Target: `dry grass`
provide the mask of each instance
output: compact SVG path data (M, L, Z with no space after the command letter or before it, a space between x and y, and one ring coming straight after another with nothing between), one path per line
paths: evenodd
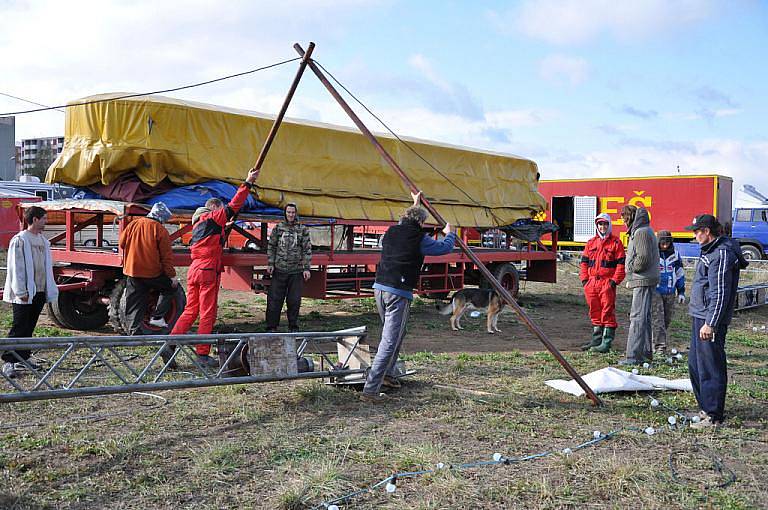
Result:
M543 380L564 377L562 370L548 353L514 351L475 353L412 353L406 359L418 372L391 402L377 407L361 403L355 391L331 388L316 381L276 383L160 393L167 401L134 395L2 405L0 417L0 508L40 509L121 508L259 508L304 509L374 483L396 472L433 468L439 462L454 464L490 459L495 451L514 457L544 451L559 452L542 459L517 464L443 471L398 482L398 490L390 496L381 489L356 497L346 508L422 509L507 508L764 508L768 499L767 374L768 336L751 328L767 323L764 309L739 315L729 336L729 426L712 433L663 429L668 413L649 408L647 394L606 394L604 408L594 409L587 402L548 389ZM559 451L590 439L593 432L652 425L664 431L651 437L632 431L566 456ZM566 278L563 285L528 300L534 312L545 316L549 299L578 304L578 288ZM567 356L582 374L619 359L619 353L603 356L568 351ZM701 451L714 453L737 474L737 481L725 488L707 487L721 480ZM373 315L369 301L334 304L344 321ZM690 412L696 410L692 394L671 393L658 396L671 406ZM681 453L680 474L690 481L676 484L669 468L669 454ZM686 375L685 365L655 367L653 373L674 378ZM682 317L673 324L673 336L683 345L689 324ZM328 304L305 303L305 312L327 310ZM221 307L235 314L243 306L235 300ZM447 334L447 323L436 322L434 327ZM413 321L427 312L416 310Z

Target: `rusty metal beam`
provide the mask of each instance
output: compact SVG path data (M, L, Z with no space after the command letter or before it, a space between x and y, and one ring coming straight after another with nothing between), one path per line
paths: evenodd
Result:
M457 237L457 242L462 250L473 262L494 289L504 300L517 313L519 317L538 338L572 378L579 384L593 404L597 406L602 405L602 401L587 384L553 344L544 332L524 311L511 295L492 274L461 238ZM374 146L379 153L406 185L413 194L420 191L392 157L384 148L337 91L315 63L310 59L307 64L328 91L336 100L362 133ZM421 202L439 224L444 225L447 223L428 200L422 195ZM301 57L305 57L303 62L307 60L305 52L297 42L293 47Z

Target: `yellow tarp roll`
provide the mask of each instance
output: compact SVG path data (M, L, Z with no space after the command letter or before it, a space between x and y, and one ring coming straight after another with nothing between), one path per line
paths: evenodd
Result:
M48 171L47 181L83 186L99 183L108 184L124 172L135 172L144 183L155 185L167 177L175 184L184 185L215 179L239 184L253 164L273 123L273 116L156 96L135 97L67 107L64 149ZM301 215L356 220L397 220L410 201L408 190L367 139L356 130L324 124L285 119L267 156L257 183L259 200L278 208L289 202L297 202ZM545 200L537 191L537 166L533 161L513 156L409 139L408 143L452 182L447 180L392 137L376 135L380 142L447 220L455 225L488 227L509 224L518 219L530 217L545 208ZM105 94L79 99L75 103L110 99L126 94Z

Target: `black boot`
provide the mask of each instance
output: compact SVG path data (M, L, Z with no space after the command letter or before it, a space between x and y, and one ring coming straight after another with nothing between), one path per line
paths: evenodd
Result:
M593 347L596 347L600 345L602 340L603 334L603 326L593 326L592 336L591 340L587 343L581 346L581 350L585 351L589 350Z

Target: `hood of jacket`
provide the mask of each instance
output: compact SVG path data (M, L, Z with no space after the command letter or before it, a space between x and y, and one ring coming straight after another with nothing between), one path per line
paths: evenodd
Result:
M650 217L647 209L639 207L636 212L629 231L633 232L640 228L650 226Z
M596 216L594 221L595 223L595 234L602 239L605 239L611 235L612 231L612 221L610 217L607 213L601 213ZM600 233L599 229L597 227L597 223L602 220L603 221L607 221L608 225L608 229L604 235Z

